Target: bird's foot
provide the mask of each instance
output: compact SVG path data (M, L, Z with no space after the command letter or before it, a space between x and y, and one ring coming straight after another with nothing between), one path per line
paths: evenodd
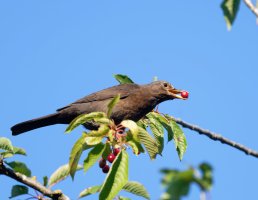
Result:
M156 108L151 111L159 114L161 113L158 111L158 106L156 106Z

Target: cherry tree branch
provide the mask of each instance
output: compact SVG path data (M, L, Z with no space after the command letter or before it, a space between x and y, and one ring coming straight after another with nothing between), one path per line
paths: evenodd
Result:
M224 144L226 144L243 152L248 155L254 156L254 157L258 158L258 152L255 151L249 148L244 146L244 145L237 143L226 138L225 138L218 134L205 129L203 129L195 125L191 124L188 123L182 120L177 118L173 118L176 122L184 127L197 132L202 135L204 135L215 141L219 141Z
M38 191L44 195L54 200L70 200L70 198L63 194L61 190L57 190L53 191L48 188L44 186L40 183L35 180L28 177L24 175L17 172L15 172L11 169L6 167L4 164L3 159L0 158L0 175L4 175L9 177L32 188Z
M254 6L251 0L243 0L246 5L253 13L254 14L255 14L258 19L258 10L255 6L255 4Z

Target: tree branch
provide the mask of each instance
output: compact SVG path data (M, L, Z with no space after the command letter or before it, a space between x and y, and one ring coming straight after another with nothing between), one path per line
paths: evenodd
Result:
M203 129L195 125L190 124L182 120L177 118L173 118L176 122L184 127L197 132L200 134L204 135L215 141L219 141L224 144L226 144L239 150L243 152L248 155L254 156L254 157L258 158L258 152L255 151L251 149L246 147L241 144L235 142L223 137L220 135L215 133L208 130Z
M258 19L258 9L254 6L256 5L252 5L254 4L250 1L252 0L243 0L246 5L256 16Z
M63 194L61 190L57 190L53 191L48 188L44 186L40 183L35 180L28 177L24 175L17 172L15 172L11 169L6 167L4 164L3 159L0 158L0 174L7 176L13 179L30 187L40 192L44 195L54 200L70 200L70 198Z

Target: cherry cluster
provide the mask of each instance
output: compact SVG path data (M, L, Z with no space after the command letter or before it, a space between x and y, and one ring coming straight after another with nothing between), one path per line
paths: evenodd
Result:
M107 165L107 161L111 163L113 163L113 162L120 151L120 148L114 148L113 151L113 153L111 153L107 156L107 160L106 160L103 158L102 157L99 161L99 167L102 168L103 173L108 173L108 172L110 168L108 164Z

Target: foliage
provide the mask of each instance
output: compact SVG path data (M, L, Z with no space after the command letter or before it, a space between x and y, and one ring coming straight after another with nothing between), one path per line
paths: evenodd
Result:
M110 154L114 153L115 149L119 149L103 183L97 186L92 186L85 189L79 194L79 198L85 197L99 192L99 200L129 199L125 197L119 196L119 192L123 190L146 199L150 199L148 192L142 184L138 182L128 180L129 162L129 156L126 150L131 149L136 156L146 151L151 159L155 159L157 155L161 155L167 143L173 140L179 159L182 160L187 147L186 138L180 126L174 120L171 116L152 111L143 118L137 122L130 120L124 120L118 125L113 122L110 118L113 109L120 100L119 94L109 102L107 113L99 112L94 112L80 115L71 122L66 129L66 133L69 133L77 127L86 123L98 123L99 129L83 133L74 144L71 150L68 164L63 165L53 172L52 175L43 177L43 185L50 188L66 178L70 175L73 180L76 172L82 169L86 172L101 159L107 160ZM211 169L209 165L204 164L199 167L202 173L202 177L197 177L192 169L182 172L174 170L163 170L164 176L163 182L167 188L166 194L172 194L179 199L183 195L187 194L191 183L195 182L204 190L210 189L212 182ZM10 140L6 138L0 138L0 153L4 159L11 157L16 154L27 155L24 149L13 146ZM10 162L4 162L16 172L22 173L28 177L31 177L31 171L24 163L14 161ZM16 185L13 186L11 198L24 194L28 194L28 186ZM133 83L131 79L124 75L118 74L114 76L120 84ZM84 151L88 151L82 165L79 164Z
M238 12L240 4L240 0L223 0L222 4L221 5L221 6L224 16L227 26L228 29L230 30L233 24L233 22L234 22Z
M161 195L161 200L179 200L183 198L181 197L188 195L190 188L191 184L192 184L196 183L199 187L202 192L206 192L210 190L212 185L212 169L210 165L206 163L201 163L203 164L199 165L197 169L195 169L191 167L188 169L184 171L175 170L169 169L164 169L160 171L164 174L162 181L163 185L166 189L165 193Z

